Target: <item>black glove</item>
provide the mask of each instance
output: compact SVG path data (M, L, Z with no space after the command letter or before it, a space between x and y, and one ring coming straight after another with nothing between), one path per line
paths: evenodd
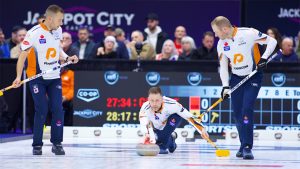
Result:
M224 100L228 98L229 96L229 94L226 94L230 91L230 87L228 86L224 86L222 89L221 94L221 98Z
M266 69L267 65L267 59L261 58L257 65L257 71L263 71L263 69Z

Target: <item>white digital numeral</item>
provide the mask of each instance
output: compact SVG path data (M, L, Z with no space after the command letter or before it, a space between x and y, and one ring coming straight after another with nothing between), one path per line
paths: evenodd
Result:
M201 105L202 109L207 109L208 107L208 99L202 99L201 101Z
M208 114L205 114L202 118L202 122L207 123L208 121Z

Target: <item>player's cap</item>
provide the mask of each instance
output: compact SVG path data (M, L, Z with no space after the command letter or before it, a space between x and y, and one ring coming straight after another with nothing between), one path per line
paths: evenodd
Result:
M159 20L159 18L157 14L155 13L150 13L146 16L145 20Z

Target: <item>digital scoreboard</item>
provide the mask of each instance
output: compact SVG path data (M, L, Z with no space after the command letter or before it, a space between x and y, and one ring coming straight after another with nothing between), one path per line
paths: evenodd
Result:
M125 127L139 127L139 111L141 106L147 99L148 89L152 86L160 86L164 95L175 99L179 102L193 114L198 115L203 112L219 99L222 88L220 78L218 73L204 72L137 72L103 71L75 71L75 82L74 113L73 120L74 126ZM262 86L255 104L254 118L255 128L260 129L272 129L299 130L300 120L300 77L295 73L286 74L280 73L265 73ZM210 133L221 133L226 129L231 129L235 124L233 117L234 115L231 106L231 100L229 99L222 102L211 111L203 117L203 123L207 126ZM181 127L189 127L187 122L183 122Z

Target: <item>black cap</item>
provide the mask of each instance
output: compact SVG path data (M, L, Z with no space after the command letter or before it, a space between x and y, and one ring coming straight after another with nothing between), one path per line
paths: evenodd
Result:
M105 30L109 30L114 31L115 29L116 28L112 25L107 25L105 29Z
M155 13L149 13L145 19L146 20L159 20L158 15Z

